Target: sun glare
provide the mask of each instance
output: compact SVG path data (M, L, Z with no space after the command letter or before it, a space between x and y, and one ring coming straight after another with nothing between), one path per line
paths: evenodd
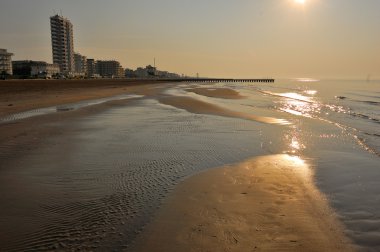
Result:
M296 3L304 5L302 4L305 4L306 0L294 0Z

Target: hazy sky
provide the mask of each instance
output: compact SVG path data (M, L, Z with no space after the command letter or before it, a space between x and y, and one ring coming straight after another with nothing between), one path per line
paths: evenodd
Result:
M366 78L369 73L374 78L380 78L380 0L307 0L304 5L295 3L295 0L107 0L0 0L0 48L5 48L14 53L14 59L19 60L28 59L52 62L49 17L59 11L74 24L74 50L90 58L101 59L115 59L121 62L123 67L134 68L152 63L155 56L159 69L194 75L198 72L201 76L218 77L311 77L320 78L327 77Z

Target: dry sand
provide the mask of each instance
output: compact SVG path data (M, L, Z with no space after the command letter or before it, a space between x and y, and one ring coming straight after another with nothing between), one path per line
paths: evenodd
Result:
M151 87L155 85L162 85L162 82L151 80L114 80L111 79L107 80L20 80L0 81L0 117L14 113L21 112L33 109L46 107L63 104L72 103L80 101L107 97L123 93L146 94L152 95L155 91Z
M190 178L178 186L176 190L167 201L154 222L139 239L136 245L136 251L272 251L353 251L352 247L342 232L342 228L325 200L312 183L312 172L307 164L299 158L286 155L275 155L255 158L239 164L211 170Z

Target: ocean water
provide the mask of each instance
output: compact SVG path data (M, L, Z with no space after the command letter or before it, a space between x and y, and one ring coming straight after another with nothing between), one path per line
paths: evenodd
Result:
M249 102L243 102L241 105L254 107L256 113L262 109L264 115L273 114L277 117L285 118L293 124L281 133L280 140L270 132L268 137L275 147L269 146L266 150L273 153L283 152L299 156L308 161L314 166L315 181L320 190L325 193L331 205L335 209L346 228L346 232L360 251L380 251L380 102L380 81L326 80L296 79L294 80L280 80L270 84L258 84L253 86L242 84L237 86L225 84L247 95Z
M331 80L298 79L288 80L280 80L273 83L238 84L234 83L220 83L208 86L229 87L245 94L255 103L254 107L259 108L264 108L268 110L279 111L294 115L300 119L305 118L310 118L335 125L354 137L361 146L369 152L374 154L380 157L380 81Z
M38 122L39 114L28 113L24 116L10 116L0 124L0 130L13 122L25 130L25 135L41 132L29 145L13 139L0 145L0 251L92 250L105 251L129 249L135 239L154 215L164 199L177 184L188 177L204 170L242 161L253 156L285 153L307 162L313 171L318 188L324 193L346 228L346 233L361 251L380 251L380 156L380 82L298 79L294 80L278 80L274 83L181 83L169 86L156 96L135 97L124 104L119 96L114 98L118 102L113 105L112 100L93 106L106 107L78 117L70 117L74 110L62 111L50 114L51 120ZM187 97L229 110L261 117L280 119L279 124L220 115L206 111L189 112L185 107L163 104L157 96ZM189 89L194 87L212 90L223 88L233 89L243 95L244 99L227 99L196 94ZM33 116L37 121L29 123Z
M380 81L328 80L297 79L299 80L279 80L275 85L267 86L259 86L258 89L263 91L264 94L275 95L285 98L274 102L278 104L275 108L285 112L300 116L312 118L334 124L351 135L356 138L359 144L368 151L380 157ZM286 98L292 99L290 102Z

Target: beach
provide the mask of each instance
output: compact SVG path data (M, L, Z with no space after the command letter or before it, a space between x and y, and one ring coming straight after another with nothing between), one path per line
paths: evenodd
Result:
M304 118L283 111L299 104L313 108L312 100L303 101L298 97L272 96L250 87L221 84L171 83L151 81L99 80L56 81L0 81L0 151L0 200L4 203L1 208L0 247L6 251L29 250L47 251L54 250L195 251L352 251L359 249L375 250L378 245L376 228L370 234L366 225L369 219L376 220L377 214L366 201L361 206L373 214L369 215L352 208L356 200L364 195L359 194L351 178L357 178L356 167L349 164L365 159L365 167L373 180L379 175L373 168L377 166L376 148L367 141L365 145L335 124L313 118L309 109ZM351 177L343 178L335 174L345 166ZM366 197L370 202L377 189L373 188ZM290 100L291 107L282 107L281 102ZM276 109L265 104L276 101ZM347 162L340 161L342 156L350 156ZM354 219L355 227L349 225ZM334 178L341 182L334 183Z
M288 155L260 156L238 164L211 170L188 179L178 186L174 194L170 196L157 218L141 237L135 251L354 251L349 241L343 233L341 225L323 197L313 185L310 167L302 161Z

